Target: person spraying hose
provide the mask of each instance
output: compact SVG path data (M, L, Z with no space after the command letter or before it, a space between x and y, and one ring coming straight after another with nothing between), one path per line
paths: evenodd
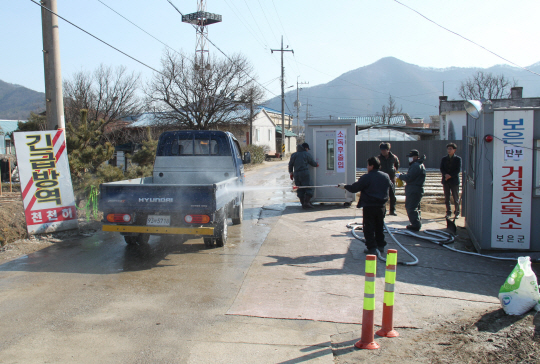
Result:
M337 186L352 193L362 192L361 193L357 208L363 207L363 229L366 246L364 253L378 255L377 250L383 255L386 244L384 232L384 220L386 213L386 204L389 198L389 190L393 185L387 173L379 171L380 165L380 160L376 157L372 157L367 160L368 164L367 167L368 173L360 177L357 182L350 185L341 183Z
M305 186L312 186L310 177L309 166L318 167L319 165L308 152L309 150L309 146L306 142L297 146L297 152L292 154L288 165L289 172L291 180L294 180L296 186L300 187ZM310 201L313 195L313 188L297 188L297 194L304 209L310 209L314 208Z

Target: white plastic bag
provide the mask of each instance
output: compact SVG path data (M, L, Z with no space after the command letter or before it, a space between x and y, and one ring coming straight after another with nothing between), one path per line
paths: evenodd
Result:
M540 295L538 289L537 278L531 267L530 257L518 257L518 262L514 269L508 277L506 281L501 287L499 294L499 299L505 312L510 315L521 315L527 312L532 308L539 303Z

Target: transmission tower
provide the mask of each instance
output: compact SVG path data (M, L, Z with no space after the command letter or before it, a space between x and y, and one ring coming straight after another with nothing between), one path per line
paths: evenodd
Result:
M206 0L198 0L198 8L196 13L187 14L182 16L182 22L193 24L196 29L196 41L195 60L194 65L195 69L210 69L209 58L209 51L206 47L206 42L208 34L208 25L217 23L222 21L222 16L220 15L206 12Z

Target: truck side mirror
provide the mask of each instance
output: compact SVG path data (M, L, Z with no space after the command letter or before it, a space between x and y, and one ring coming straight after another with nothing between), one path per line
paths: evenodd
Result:
M251 156L250 152L244 152L244 156L242 162L243 160L243 164L250 164L251 162Z

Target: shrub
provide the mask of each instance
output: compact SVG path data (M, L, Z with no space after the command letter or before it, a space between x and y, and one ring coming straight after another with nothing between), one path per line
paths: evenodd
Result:
M243 148L242 152L250 152L251 154L251 164L258 164L262 163L265 159L265 148L261 146L252 145L248 145Z

